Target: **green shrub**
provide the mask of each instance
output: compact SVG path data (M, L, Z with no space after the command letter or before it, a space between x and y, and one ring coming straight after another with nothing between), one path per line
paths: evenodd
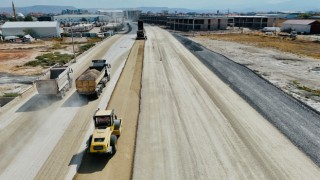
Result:
M299 90L305 91L311 93L312 93L313 96L320 96L320 89L313 89L303 85L300 85L300 83L298 81L294 80L293 83Z
M16 97L20 95L19 93L6 93L2 96L5 97Z
M89 43L84 45L79 47L79 52L82 53L86 51L92 47L95 46L95 43Z
M40 66L45 67L52 66L56 64L60 64L62 65L67 63L71 60L73 59L73 55L67 54L61 54L60 52L56 52L54 53L50 53L44 54L35 58L37 60L30 61L24 64L26 66L33 66L31 67Z

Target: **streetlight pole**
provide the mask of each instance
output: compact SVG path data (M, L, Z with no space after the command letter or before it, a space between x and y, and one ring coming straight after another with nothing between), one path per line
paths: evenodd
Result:
M71 24L71 28L72 40L73 50L74 58L74 62L78 62L76 60L76 57L74 45L73 32L73 28Z
M195 31L194 26L195 22L195 18L193 18L193 38L195 35Z

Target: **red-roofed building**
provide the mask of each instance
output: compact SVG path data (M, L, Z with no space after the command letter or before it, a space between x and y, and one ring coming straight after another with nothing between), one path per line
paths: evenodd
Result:
M320 22L315 20L288 20L282 23L281 31L295 31L300 33L309 34L320 34Z

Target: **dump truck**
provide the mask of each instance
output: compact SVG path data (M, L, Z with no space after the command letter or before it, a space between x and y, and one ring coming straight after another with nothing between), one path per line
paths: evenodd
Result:
M37 90L40 95L52 96L56 96L62 98L64 97L66 92L72 87L72 78L70 74L73 72L71 68L69 68L66 66L55 66L51 68L50 68L49 72L45 74L45 76L38 80L34 81Z
M94 154L108 154L113 155L116 153L117 149L117 141L121 134L122 126L122 119L118 118L115 114L114 110L102 110L98 109L95 113L93 117L94 123L94 130L87 143L87 153Z
M138 28L137 35L136 39L147 39L147 38L143 25L143 21L142 20L138 20Z
M75 82L76 84L76 88L77 92L81 95L92 96L96 98L98 98L106 84L110 79L110 71L111 65L105 60L92 60L92 66L91 66L87 69L77 78Z

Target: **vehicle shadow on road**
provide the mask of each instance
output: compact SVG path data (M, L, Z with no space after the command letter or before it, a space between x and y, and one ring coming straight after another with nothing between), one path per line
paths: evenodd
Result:
M34 96L20 107L17 111L18 112L29 112L36 111L47 108L48 107L59 100L59 99L46 96L36 95L34 95Z
M82 153L84 153L83 156L80 166L78 169L77 173L82 174L88 174L101 171L105 168L107 164L112 157L111 155L101 154L98 155L94 154L89 154L85 152ZM71 159L75 158L77 157L74 157ZM76 156L80 154L75 155ZM77 164L78 166L80 165L78 164Z
M62 107L81 107L88 104L88 98L81 96L76 92L75 92L63 103Z

